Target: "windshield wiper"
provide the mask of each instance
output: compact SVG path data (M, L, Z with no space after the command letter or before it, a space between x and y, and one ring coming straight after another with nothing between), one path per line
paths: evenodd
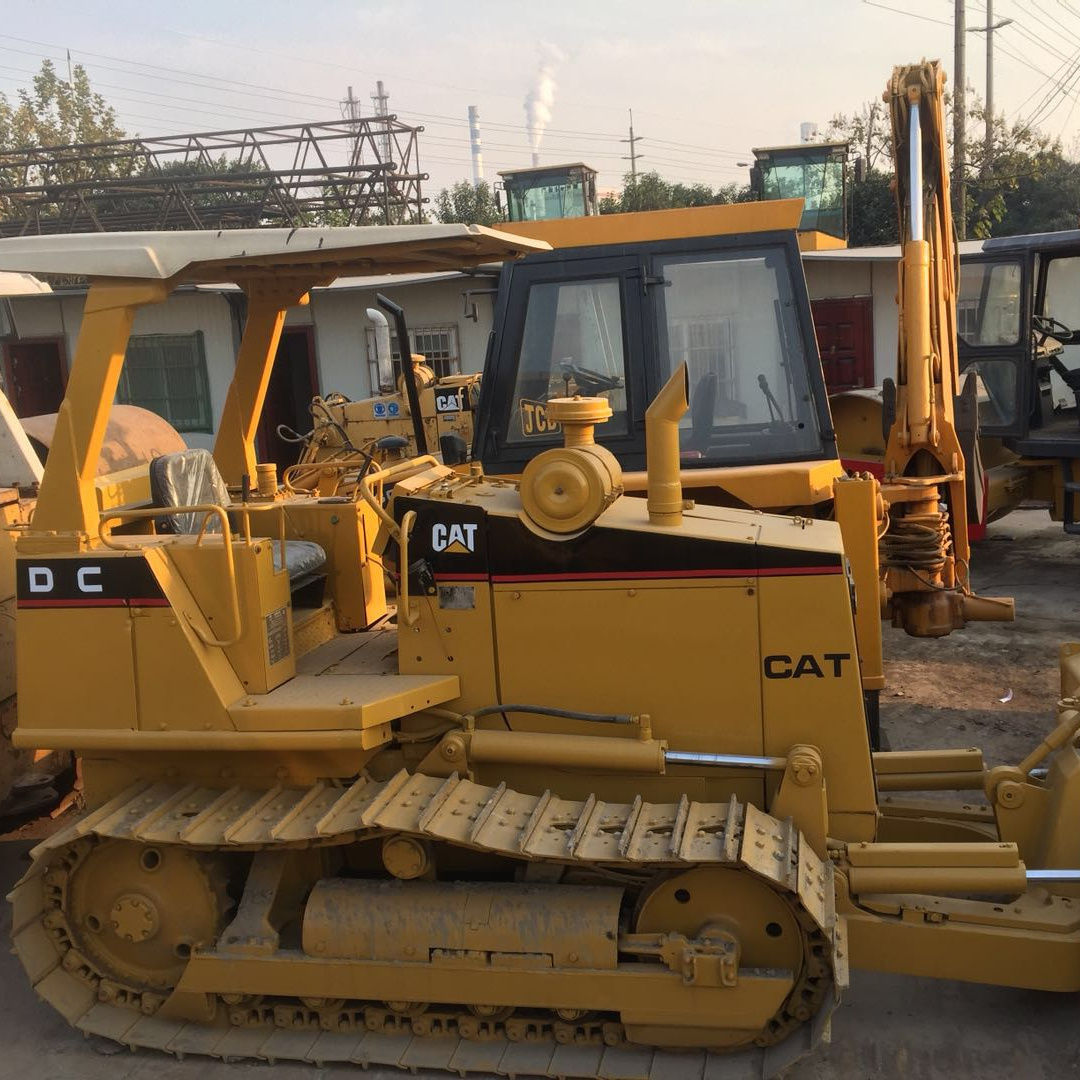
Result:
M758 374L758 384L765 397L769 411L770 417L770 422L785 422L780 405L770 389L767 379L764 373Z

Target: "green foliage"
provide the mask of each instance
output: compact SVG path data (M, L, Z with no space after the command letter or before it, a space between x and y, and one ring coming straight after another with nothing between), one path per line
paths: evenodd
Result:
M490 225L503 221L503 216L497 204L493 190L489 184L483 181L475 185L467 180L461 180L448 189L443 188L435 198L435 214L438 221L444 224L457 223Z
M1037 232L1075 229L1080 228L1080 164L1066 159L1059 154L1038 160L1030 174L1017 176L1008 190L1002 194L1003 212L1001 219L993 231L993 235L1014 235Z
M60 78L51 62L45 59L38 74L33 77L31 88L18 90L14 105L0 93L0 153L34 147L65 147L125 138L125 133L117 124L115 112L100 95L93 92L84 68L78 64L74 66L70 83ZM47 169L36 165L27 175L19 166L0 167L0 190L27 184L59 184L129 175L133 170L132 158L115 158L86 162L79 151L53 154L54 163ZM0 195L0 216L9 216L18 212L15 198Z
M0 94L0 149L17 149L30 146L60 146L98 142L124 138L126 133L117 124L114 109L108 105L102 96L92 91L85 69L80 65L74 65L70 84L59 77L51 61L43 60L40 72L32 78L32 89L20 89L17 94L17 103L13 106Z
M1009 124L1002 115L994 117L989 154L985 138L986 107L977 95L969 94L966 99L965 198L966 236L975 238L1080 227L1080 164L1066 157L1059 142L1020 121ZM897 242L896 209L888 185L893 171L891 130L887 108L880 102L868 102L853 114L838 114L828 127L827 138L851 142L851 153L865 162L865 179L851 183L851 246ZM951 159L952 133L951 100L946 100L946 131ZM953 184L954 215L959 219L958 190Z
M1002 116L995 117L992 129L992 145L988 154L985 139L985 109L977 97L969 114L969 131L966 158L966 190L967 236L975 238L1077 227L1080 217L1080 191L1075 180L1078 166L1064 157L1060 141L1051 138L1021 122L1008 125Z
M623 188L619 194L608 193L599 202L599 213L604 214L662 209L692 207L750 201L754 198L748 186L743 186L733 183L714 188L702 183L689 185L682 183L665 181L656 171L651 171L634 176L629 173L623 177Z
M898 219L890 174L879 171L871 171L862 181L851 184L849 191L849 247L856 247L898 244L899 240L898 231Z
M852 157L861 157L868 172L880 171L887 172L892 169L892 139L889 115L883 102L878 100L864 103L856 113L835 115L827 128L825 138L829 141L845 141L850 144Z

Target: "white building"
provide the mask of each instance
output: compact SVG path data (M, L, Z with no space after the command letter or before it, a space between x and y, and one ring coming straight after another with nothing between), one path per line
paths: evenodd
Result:
M421 275L341 279L329 287L312 289L309 305L289 310L259 434L259 455L265 460L290 461L289 448L276 437L279 424L301 432L310 429L308 405L313 396L338 392L355 399L373 394L374 341L366 309L374 306L380 290L404 308L412 339L411 350L425 354L440 374L480 371L494 315L495 271L472 274L453 272ZM210 285L178 288L164 303L141 308L136 319L118 400L144 406L168 418L192 446L211 446L234 367L246 299L234 285ZM804 252L803 262L829 389L876 385L894 373L898 327L896 296L899 246ZM51 289L27 275L0 275L0 375L18 416L57 411L80 328L85 289ZM961 244L961 250L980 250L980 241Z
M260 454L266 461L284 450L275 434L280 423L299 431L309 430L308 404L313 396L337 392L355 399L372 394L373 343L366 308L375 307L380 290L405 309L414 351L424 353L440 374L481 370L492 318L493 277L453 272L425 275L340 279L329 287L312 289L309 305L289 310L260 429ZM166 416L192 446L211 446L232 374L244 315L245 297L235 286L180 287L164 303L141 308L136 318L118 398L123 402L141 405ZM29 416L58 410L82 319L85 289L27 290L25 280L0 282L0 350L4 386L19 416ZM466 302L475 308L477 319L466 317Z
M803 262L827 384L834 391L860 386L881 385L883 378L895 376L898 335L898 267L901 257L900 246L884 246L803 252ZM982 241L966 241L959 244L961 255L982 251Z

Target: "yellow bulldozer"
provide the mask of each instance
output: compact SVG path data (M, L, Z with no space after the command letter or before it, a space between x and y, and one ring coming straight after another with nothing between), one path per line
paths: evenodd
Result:
M17 536L28 524L34 512L43 463L56 431L56 413L19 419L4 393L0 390L0 831L13 827L56 806L71 787L75 771L69 754L63 750L36 753L16 750L10 741L17 717L15 650L16 579L15 550ZM184 441L165 420L138 407L119 405L112 409L97 468L95 484L100 505L111 505L116 482L126 470L145 465L155 456L185 448Z
M879 696L884 684L882 617L916 637L942 637L971 620L1011 620L1012 601L976 597L970 590L965 448L978 472L974 446L956 417L972 415L971 401L957 403L958 371L953 239L939 87L919 68L920 108L911 109L905 84L887 90L895 131L898 206L905 234L897 379L888 426L888 466L881 482L866 471L843 467L816 343L796 232L804 209L797 199L683 210L511 223L506 231L550 244L553 250L528 255L503 267L483 376L462 376L441 389L425 366L422 407L412 408L405 393L358 402L316 403L316 422L301 460L285 479L330 494L355 491L358 472L382 444L391 456L441 449L445 464L463 463L470 430L473 457L489 475L519 476L536 456L562 441L561 425L548 416L547 401L572 394L604 396L614 412L596 439L620 461L625 491L644 493L645 410L680 362L691 372L690 410L681 423L680 463L684 487L697 502L834 519L840 524L859 602L856 617L859 661L874 746L879 742ZM398 340L407 340L400 309L390 304L399 324Z
M82 756L88 812L40 844L10 900L13 947L38 995L80 1031L170 1053L543 1076L703 1077L733 1061L746 1075L775 1076L820 1041L851 966L1050 990L1080 990L1080 843L1072 809L1080 798L1080 646L1062 649L1062 700L1048 736L1016 766L987 769L978 750L870 751L844 538L836 521L693 503L682 485L680 425L689 408L689 369L677 365L646 412L645 498L626 498L622 468L595 436L616 419L609 397L577 395L545 402L565 441L532 458L517 481L447 467L430 454L364 470L355 498L284 492L255 460L253 440L285 310L317 282L366 268L418 270L459 258L498 259L533 249L531 242L465 225L114 237L106 259L90 237L0 242L0 266L33 271L76 266L92 280L67 392L33 518L17 537L19 747L70 747ZM102 508L92 478L135 312L185 282L233 280L249 295L249 317L215 450L161 455L146 470L151 498ZM941 107L938 71L900 69L893 84L912 110ZM387 613L382 570L397 583L396 612Z

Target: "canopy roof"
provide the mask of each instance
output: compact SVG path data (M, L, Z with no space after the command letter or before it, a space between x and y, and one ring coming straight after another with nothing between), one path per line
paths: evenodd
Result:
M0 271L84 276L90 278L175 279L174 284L231 281L293 273L328 282L340 276L433 272L491 262L549 249L548 243L475 225L451 224L317 228L79 234L21 237L0 240Z

